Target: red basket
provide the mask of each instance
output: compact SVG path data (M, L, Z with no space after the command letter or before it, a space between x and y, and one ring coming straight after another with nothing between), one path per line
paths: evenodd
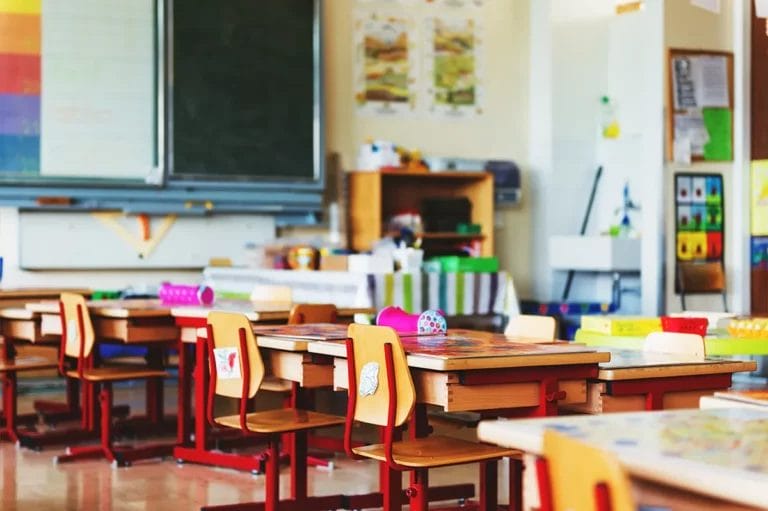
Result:
M662 316L661 319L662 330L665 332L687 333L705 336L708 328L708 318L690 317L678 317Z

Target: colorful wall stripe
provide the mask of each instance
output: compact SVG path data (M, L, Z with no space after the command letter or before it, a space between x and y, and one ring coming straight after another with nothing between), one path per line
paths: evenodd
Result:
M21 172L39 172L40 168L41 35L41 0L0 0L0 171Z

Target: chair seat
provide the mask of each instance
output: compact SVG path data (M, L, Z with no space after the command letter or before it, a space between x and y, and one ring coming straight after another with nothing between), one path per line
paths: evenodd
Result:
M266 376L262 382L259 390L264 390L274 392L278 392L283 393L292 391L292 382L290 381L279 378L272 376Z
M54 361L49 360L42 357L18 357L14 359L4 360L0 360L0 372L12 372L47 369L57 368L58 364Z
M340 425L345 424L345 418L316 412L292 408L282 408L273 410L256 412L247 414L247 426L249 431L262 434L285 433L302 430ZM215 422L220 425L236 429L241 429L240 414L215 418Z
M88 381L95 382L122 381L127 380L157 378L167 377L168 375L165 371L145 368L139 368L131 366L116 366L112 367L104 367L85 369L83 373L83 378ZM79 375L77 370L70 370L66 372L66 376L77 379Z
M467 441L450 437L436 436L402 441L393 443L393 458L396 463L411 468L429 468L454 465L477 462L512 456L522 456L520 451ZM381 461L386 461L384 444L375 444L352 449L355 454Z

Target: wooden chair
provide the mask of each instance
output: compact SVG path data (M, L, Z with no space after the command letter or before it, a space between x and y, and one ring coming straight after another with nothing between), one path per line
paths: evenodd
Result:
M602 450L585 444L553 430L545 430L543 441L543 458L539 459L537 465L542 511L636 511L629 480L624 470L614 457Z
M291 308L288 319L288 324L321 323L336 323L338 318L337 307L332 304L296 304Z
M550 342L556 339L556 330L557 326L555 318L548 316L525 315L510 316L510 318L504 332L505 336L513 337L523 339L539 342Z
M678 263L678 269L677 273L682 309L686 311L686 295L693 294L721 294L723 302L724 311L728 312L727 300L725 271L721 262L685 262L683 263Z
M349 338L347 342L347 358L349 385L348 409L345 430L345 447L349 455L355 458L369 458L379 461L387 471L394 471L396 475L382 478L383 484L388 485L393 478L400 478L398 472L407 471L412 472L411 485L407 493L410 497L410 510L415 511L426 511L428 507L428 469L471 463L480 463L480 510L497 510L497 460L510 457L510 509L518 509L521 471L520 452L448 437L436 436L398 440L403 425L411 418L416 402L416 393L401 341L393 329L387 327L352 324L349 328ZM384 428L384 443L353 447L352 433L355 420ZM398 491L386 486L382 488L385 511L401 510L401 498Z
M250 296L250 300L253 304L256 310L286 310L290 308L292 303L292 289L288 286L258 284L253 287Z
M687 355L693 358L704 360L705 356L705 344L704 339L700 336L695 334L668 332L653 332L646 337L643 346L643 351L653 353L676 354Z
M266 459L266 498L264 503L241 504L205 507L206 510L239 510L256 509L270 511L277 511L281 505L294 505L290 509L315 510L342 508L342 495L323 497L308 497L306 468L307 434L308 430L344 424L344 418L291 407L251 413L247 411L248 403L257 393L264 379L265 369L249 320L244 315L222 312L211 312L208 316L208 346L210 366L210 384L208 396L207 417L212 425L240 430L243 435L261 437L267 439L268 447L263 455ZM292 458L291 463L291 504L279 500L280 438L290 433ZM215 395L239 399L239 414L214 417L214 399Z
M118 466L128 466L135 460L166 456L172 453L173 445L150 445L134 448L115 446L112 437L113 383L131 380L148 380L167 377L163 370L132 366L95 367L93 354L95 343L95 336L93 326L84 296L64 292L60 299L60 314L62 325L62 334L59 367L60 371L65 377L79 380L84 389L83 422L84 429L99 430L101 442L99 446L69 447L66 454L54 459L57 464L83 459L90 459L104 457ZM93 399L97 388L99 392L99 407L98 414ZM76 361L75 369L67 369L67 357ZM97 416L101 417L99 427L95 424Z
M0 429L0 440L18 441L17 422L18 417L17 408L17 373L27 371L53 369L57 367L56 362L47 360L41 357L30 357L0 358L0 376L2 380L2 416L5 422ZM5 345L2 349L7 350Z

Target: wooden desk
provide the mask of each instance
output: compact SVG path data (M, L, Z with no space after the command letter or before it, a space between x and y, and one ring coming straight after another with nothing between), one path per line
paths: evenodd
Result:
M611 361L601 363L597 378L589 382L586 404L567 406L569 410L584 413L597 413L684 408L698 408L701 396L712 395L715 391L727 389L731 386L733 373L756 370L756 362L718 359L697 360L686 356L643 352L639 351L610 349Z
M215 310L245 313L252 322L287 320L289 311L254 311L250 302L233 301L229 303L220 302L212 307L173 307L171 313L180 329L179 342L179 377L177 435L178 447L173 451L177 462L190 462L207 464L255 472L261 470L262 464L258 457L236 455L212 451L210 428L203 412L207 406L208 378L208 358L205 329L208 311ZM294 336L289 338L283 337L262 336L263 332L273 334L275 326L265 331L263 326L254 326L258 344L264 349L263 355L268 374L293 383L294 389L328 387L333 384L333 369L330 359L317 358L306 351L308 340ZM370 309L340 309L337 314L341 318L350 318L357 313L368 313ZM347 325L329 325L333 331L343 332L343 337L332 338L346 338ZM194 348L195 370L193 379L190 348ZM291 325L292 331L302 332L305 327L301 325ZM193 387L195 408L194 425L192 421L192 401ZM194 427L194 442L190 439Z
M90 296L92 292L90 289L76 288L17 288L15 289L0 289L0 308L23 307L27 303L34 301L57 299L62 292L70 292Z
M586 380L597 376L597 364L609 360L610 354L585 347L566 343L536 344L520 343L501 335L452 329L447 336L403 337L402 339L420 403L440 406L447 411L474 411L487 412L495 410L505 415L528 416L557 415L557 404L573 404L586 402ZM342 341L317 341L308 345L308 352L334 357L334 387L347 388L346 350Z
M535 455L541 455L544 428L552 428L609 451L616 455L629 473L641 504L687 510L716 509L768 509L768 498L765 490L768 485L768 412L740 409L719 409L715 410L688 410L611 414L599 416L574 416L544 419L508 421L504 420L482 421L478 428L479 440L507 447L520 449Z
M768 338L752 339L737 338L726 335L718 336L705 336L705 351L708 356L758 355L768 355ZM575 334L575 341L588 346L609 348L638 350L642 349L645 337L641 336L616 336L591 332L580 329Z

